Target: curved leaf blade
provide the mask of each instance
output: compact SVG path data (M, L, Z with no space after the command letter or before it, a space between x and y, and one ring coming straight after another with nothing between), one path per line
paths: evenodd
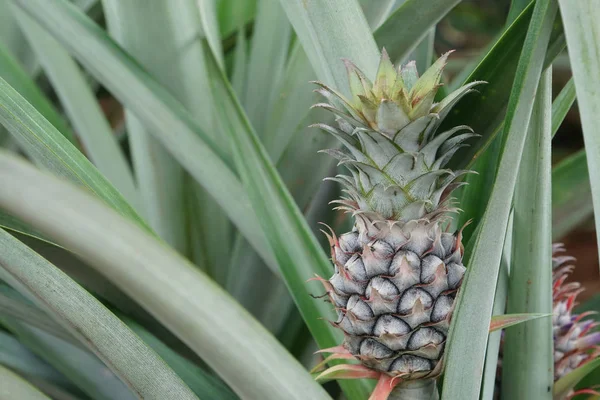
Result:
M2 276L16 289L40 306L45 308L55 320L99 356L114 373L138 395L142 397L197 399L193 393L167 365L117 318L97 300L60 270L4 230L0 230L0 261L3 271Z
M536 1L531 24L526 37L510 99L505 126L507 142L502 153L496 180L488 207L479 225L479 233L474 239L473 251L466 264L468 269L458 300L449 336L444 384L442 398L446 400L473 399L478 398L481 384L489 324L493 306L493 298L499 270L503 247L503 241L497 238L505 238L521 156L525 142L523 128L529 125L533 103L542 69L547 46L558 6L550 0ZM464 370L473 371L482 371L476 374L465 375Z
M76 184L85 188L96 195L122 215L134 221L145 229L149 230L146 224L126 201L123 197L91 163L29 103L0 77L0 124L4 125L19 142L32 159L57 175L68 179Z
M600 99L598 95L600 91L600 81L598 74L600 67L600 30L596 29L600 16L600 9L595 1L579 1L574 3L559 0L569 52L582 123L594 209L600 211L600 138L597 132L600 112ZM600 212L595 212L595 219L596 228L600 231ZM600 246L600 234L597 239Z
M291 399L329 399L327 393L313 381L310 375L276 340L225 292L196 268L169 248L87 194L67 183L37 170L30 165L5 153L0 153L0 185L6 189L0 192L0 206L15 214L62 244L74 249L79 255L145 308L204 359L242 398L259 398L268 400ZM260 374L249 374L247 370L260 371ZM22 196L29 198L29 202L21 202ZM162 290L154 290L159 282ZM120 236L112 235L117 230Z

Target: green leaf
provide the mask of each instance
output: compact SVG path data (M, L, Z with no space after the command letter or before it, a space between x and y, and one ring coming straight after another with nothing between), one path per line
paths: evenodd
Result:
M359 0L362 10L368 23L372 30L374 30L380 26L387 18L392 11L395 6L396 0L383 0L374 2L370 0Z
M210 68L216 103L220 118L231 138L238 165L238 170L242 171L242 178L262 227L278 262L281 274L303 318L320 348L334 347L342 341L341 332L320 318L334 318L332 308L328 303L317 301L309 294L323 290L318 282L306 283L317 275L324 277L331 273L332 267L297 206L243 112L229 84L213 58ZM358 382L348 382L343 384L348 391L347 395L353 398L360 398L366 394Z
M92 192L121 214L131 219L146 229L149 229L144 222L122 196L92 164L70 143L29 103L0 77L0 124L4 125L19 142L24 149L36 162L57 175L68 179Z
M552 290L553 278L552 274L551 203L551 133L552 71L550 67L543 73L537 92L520 166L514 197L514 221L511 274L510 275L507 313L547 314L553 315ZM552 332L552 319L545 318L513 327L505 331L504 354L502 364L502 395L506 400L520 397L551 400L553 394L547 389L552 386L554 375L554 344Z
M552 136L554 137L567 114L571 108L576 98L575 85L572 77L556 97L553 102L552 109Z
M224 67L223 50L222 46L216 7L216 0L197 0L196 2L200 16L202 33L207 39L212 50L217 58L220 66ZM241 7L238 3L237 7Z
M586 153L585 149L583 149L564 159L553 168L552 175L552 216L553 220L552 225L552 232L553 240L558 240L588 220L592 216L593 212L592 192L591 190Z
M0 399L5 400L19 399L36 400L52 400L21 377L2 365L0 365L0 381L3 383L0 387Z
M239 28L252 21L255 15L257 6L257 0L246 0L242 2L235 0L216 0L217 6L217 11L218 23L221 35L225 37L230 35L236 31Z
M64 120L58 113L50 102L39 89L34 81L29 77L27 73L9 53L7 48L0 41L0 76L12 86L29 102L70 142L76 144L74 135ZM6 14L12 15L11 12Z
M46 74L52 82L54 87L88 154L90 159L98 169L124 197L128 201L134 206L139 206L138 194L130 167L98 103L79 68L64 49L36 23L18 9L14 8L15 14L19 21L27 38L38 57Z
M0 316L0 323L13 333L20 341L39 357L48 363L65 376L83 392L92 398L100 400L111 400L116 399L132 400L136 398L134 394L100 359L90 352L54 336L40 329L31 326L13 318Z
M133 392L141 396L157 396L165 398L175 398L196 399L193 393L167 365L117 318L99 302L65 274L5 231L0 230L0 258L3 279L52 315L68 331L95 352L118 377L130 387Z
M202 369L183 357L176 353L137 323L133 320L123 315L119 315L120 319L134 332L163 359L188 386L202 399L234 400L238 398L223 382L216 377L208 374Z
M424 6L422 0L407 0L379 27L375 33L375 39L379 47L386 49L389 55L392 60L402 60L409 54L428 33L430 29L436 25L446 14L460 2L460 0L439 0ZM374 72L372 75L367 74L367 76L374 76Z
M560 238L569 230L576 226L591 214L592 207L586 168L581 170L581 163L579 159L572 167L578 170L571 175L567 169L563 171L557 166L553 171L552 183L553 209L553 223L554 239ZM485 212L494 183L501 149L501 136L496 134L504 129L503 120L489 125L496 126L493 141L472 165L472 170L479 173L468 175L465 179L467 185L461 188L458 197L463 211L458 215L458 226L463 226L469 221L479 221ZM571 79L552 103L552 135L554 136L575 99L574 86ZM468 242L477 224L467 225L463 231L464 238ZM569 196L572 191L583 197ZM572 206L570 202L578 202Z
M600 358L596 358L596 359L588 363L583 365L557 380L554 384L553 391L555 398L561 400L566 398L570 391L572 389L584 378L589 374L596 369L600 367Z
M489 331L492 332L504 329L519 324L541 318L550 317L553 315L551 313L547 314L539 313L522 313L520 314L511 314L495 315L491 318L491 322Z
M358 0L347 0L343 2L333 2L326 0L316 0L308 2L301 0L279 0L294 28L319 80L327 84L345 94L349 94L349 89L346 70L342 58L349 59L369 77L375 77L379 61L379 52L370 29L357 1Z
M153 136L159 139L181 164L217 201L232 221L252 244L269 266L276 270L276 264L262 231L256 229L259 223L240 182L228 164L228 149L221 148L202 130L198 124L170 94L153 80L132 58L125 53L97 26L86 17L63 0L25 0L14 3L35 19L61 43L101 82L144 122Z
M262 137L266 136L266 129L267 119L278 100L279 88L282 82L292 29L290 24L278 0L260 0L258 5L247 68L247 80L245 93L242 103L250 121L256 132ZM280 134L277 131L271 134Z
M445 119L440 128L442 131L460 125L468 125L482 137L465 148L460 149L449 163L449 167L453 169L460 169L471 166L499 133L498 124L504 117L514 79L520 79L517 64L519 60L519 55L529 50L525 45L526 35L531 19L534 5L530 4L502 35L472 73L465 80L463 84L474 81L484 81L488 83L477 86L477 92L467 96L453 108L453 112ZM549 66L557 54L557 51L562 49L563 42L561 38L562 28L559 24L554 24L551 32L548 51L545 55L544 67Z
M524 50L521 55L506 117L505 128L507 141L502 154L496 181L486 213L480 223L480 231L476 237L473 252L465 264L468 268L451 327L447 353L446 368L442 398L446 400L454 400L479 397L481 375L465 375L464 371L482 371L483 367L489 326L493 305L493 296L497 281L502 253L503 238L507 228L520 161L526 137L522 132L529 124L534 99L542 69L546 50L557 9L554 3L542 0L536 2L531 24L524 45Z
M598 95L600 91L600 78L598 74L600 67L600 30L594 28L600 19L600 10L595 3L587 1L572 3L563 0L559 0L569 52L581 118L588 164L594 209L600 211L600 138L597 133L600 111L600 99ZM600 212L595 212L596 227L600 232ZM600 245L600 234L597 239Z
M505 313L511 262L513 226L513 215L511 212L505 236L499 274L495 292L492 314L497 315ZM489 333L486 351L483 379L480 399L485 400L490 400L494 398L494 394L497 390L497 382L498 362L503 331L496 331ZM471 243L466 247L469 249Z
M4 153L0 153L0 185L5 189L0 192L0 206L11 212L73 250L148 311L206 361L231 387L241 398L280 399L328 399L327 394L289 353L225 292L191 264L164 245L87 194L67 183L37 170L30 165ZM30 198L28 202L21 202L23 196ZM261 371L250 375L247 370ZM162 290L155 290L158 284Z
M82 344L53 320L49 318L46 314L31 304L26 304L21 296L13 289L4 284L0 284L0 314L16 319L36 328L43 330L74 345L85 349L84 345Z
M4 331L0 331L0 364L9 368L23 376L31 376L48 381L52 382L62 387L67 387L72 390L75 387L63 375L42 359L38 357L22 344L12 335Z

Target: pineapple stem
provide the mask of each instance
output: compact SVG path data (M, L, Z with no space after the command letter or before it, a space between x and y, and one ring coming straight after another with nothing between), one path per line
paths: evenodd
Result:
M430 379L428 380L422 380L408 381L400 384L389 394L388 400L439 400L439 395L435 379Z

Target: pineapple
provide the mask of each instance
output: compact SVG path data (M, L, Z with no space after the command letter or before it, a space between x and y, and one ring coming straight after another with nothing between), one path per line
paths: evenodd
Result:
M561 244L554 244L553 249L553 318L554 356L554 377L555 381L577 368L597 358L600 354L600 332L590 332L598 325L592 320L582 320L590 313L572 314L577 295L583 290L578 282L564 282L575 267L569 263L575 260L573 257L557 255L565 250Z
M479 82L474 82L458 89L438 103L434 102L448 54L443 55L419 78L414 61L395 69L384 49L374 84L351 62L345 60L352 96L350 100L320 82L317 91L330 102L314 105L336 114L337 127L321 124L316 126L334 135L344 145L344 150L325 150L347 168L350 174L329 178L342 184L348 196L337 201L339 208L351 213L356 218L353 230L338 236L328 233L335 273L329 280L321 279L338 314L338 320L333 324L343 330L345 337L343 347L328 350L349 353L346 358L354 357L370 370L388 379L399 381L434 378L441 373L443 353L456 295L465 272L460 233L445 232L442 227L448 220L449 213L455 211L450 194L462 184L456 180L468 171L453 171L444 167L456 151L470 138L476 136L466 125L438 133L438 127L454 105Z
M562 244L554 244L552 261L553 275L553 313L552 318L554 346L554 378L555 382L569 373L600 356L600 332L591 331L599 325L592 320L582 320L591 313L572 314L577 295L583 291L579 282L564 283L575 267L570 263L576 260L572 256L559 255L565 251ZM502 358L502 348L501 346L497 372L496 389L496 398L500 397ZM589 394L600 395L599 393L591 389L584 389L577 391L572 390L566 397L571 398L578 394ZM560 396L555 399L559 400L565 398Z

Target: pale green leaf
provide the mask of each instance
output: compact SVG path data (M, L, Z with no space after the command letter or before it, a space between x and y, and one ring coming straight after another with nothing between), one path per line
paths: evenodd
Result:
M205 360L230 386L241 398L280 399L327 399L326 393L285 349L220 288L187 261L158 241L87 194L67 183L37 170L30 165L2 152L0 156L0 185L6 190L0 191L0 207L6 209L75 251L100 272L140 304ZM29 198L29 202L21 202L21 195ZM162 290L155 290L159 283ZM249 370L261 372L249 374Z
M600 19L600 9L597 2L588 0L573 2L568 2L564 0L559 0L569 52L581 118L588 164L594 209L600 211L600 138L597 132L600 113L600 78L598 74L600 67L600 31L597 24ZM600 232L600 212L595 212L595 221L597 229ZM600 234L596 239L600 245Z
M63 118L58 113L54 107L37 86L35 82L29 77L27 73L9 53L9 51L0 40L0 77L5 80L12 86L29 102L72 144L76 143L74 135ZM11 12L7 9L6 13L14 19Z
M408 55L429 32L430 28L434 27L450 10L460 2L460 0L439 0L428 4L424 6L422 0L407 0L396 10L389 17L375 32L375 38L377 45L386 49L392 60L401 60L408 56Z
M467 272L457 304L449 339L446 363L446 368L442 398L448 400L470 399L479 397L482 374L464 374L464 371L482 371L495 291L502 253L503 238L507 228L520 161L525 142L524 128L529 125L534 99L543 66L544 58L557 9L556 3L541 0L536 3L520 60L508 107L505 125L506 137L506 144L500 160L500 166L487 210L480 222L480 230L475 240L473 252L467 261Z
M564 119L571 108L576 98L575 85L572 77L556 97L554 101L552 107L552 136L556 135L557 132Z
M216 199L232 221L252 244L269 266L276 270L274 259L262 232L256 229L259 224L248 198L235 174L228 165L228 150L222 148L202 130L198 124L170 94L153 80L134 60L120 49L100 28L63 0L25 0L14 3L24 10L41 24L60 42L100 81L107 87L150 128L149 132L161 142L199 183Z
M0 323L13 333L26 346L39 357L48 363L65 376L82 392L97 400L112 400L116 398L126 400L134 400L136 396L100 359L90 352L54 336L41 329L36 328L13 318L0 316Z
M593 211L592 193L590 183L587 160L585 149L583 149L561 161L553 168L552 175L552 216L553 220L552 225L553 240L557 240L562 238L568 233L579 226L592 217Z
M124 197L128 201L135 207L140 204L132 173L127 161L102 111L79 68L64 49L36 23L18 9L14 7L14 12L20 23L46 74L51 80L69 117L81 140L90 159L100 171Z
M134 221L144 228L149 229L144 222L122 196L94 166L70 143L30 104L0 77L0 124L4 125L19 142L30 156L38 163L57 175L68 179L92 192L120 213Z
M8 283L48 312L58 323L92 350L124 382L136 393L142 397L195 399L196 397L174 372L150 349L117 318L99 302L64 273L5 231L0 230L0 260L3 270L1 275Z
M0 400L12 400L16 399L39 400L50 400L50 398L45 395L21 377L2 365L0 365L0 381L3 385L0 385Z
M292 29L290 24L278 0L259 0L250 49L250 56L248 61L245 92L242 103L250 121L253 127L260 137L266 136L266 124L272 110L278 99L279 87L282 83ZM280 132L273 132L274 135Z
M553 277L552 273L551 204L551 163L552 71L549 67L542 75L536 97L521 161L514 197L514 219L511 274L510 275L507 314L544 314L551 315L553 310L552 291ZM505 331L502 370L502 395L504 399L513 399L519 397L552 400L552 393L547 389L552 386L554 375L554 344L552 332L552 319L544 318L509 328Z
M349 89L346 70L342 58L349 59L369 77L375 77L379 61L379 51L367 22L361 10L357 0L348 0L341 2L333 2L329 0L316 0L308 2L303 0L279 0L282 5L300 40L317 76L321 81L345 94L349 94Z
M331 264L308 226L303 216L273 165L246 117L222 71L218 69L218 66L214 60L210 68L217 109L227 131L231 136L236 160L247 190L262 227L278 262L282 278L284 279L289 291L313 336L321 348L333 347L342 341L341 332L320 318L334 319L332 307L328 303L316 301L309 294L322 290L320 282L306 283L317 275L323 277L328 276L332 270ZM348 391L347 395L352 398L360 398L361 394L359 382L347 382L343 385Z

